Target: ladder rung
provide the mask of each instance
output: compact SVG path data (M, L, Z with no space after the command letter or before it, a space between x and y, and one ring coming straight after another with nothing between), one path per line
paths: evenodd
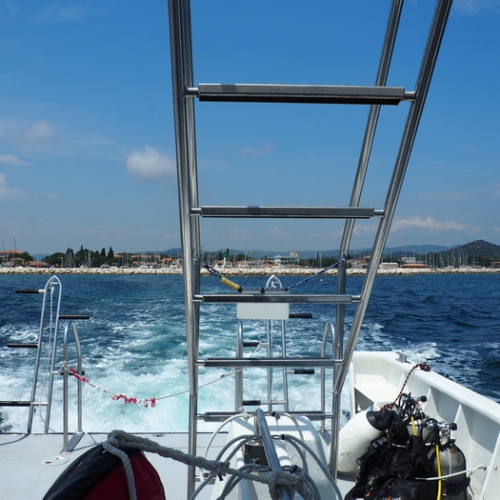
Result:
M241 359L229 358L209 358L207 359L197 360L197 364L204 367L243 368L251 367L268 368L296 367L301 368L308 368L312 366L329 368L342 364L343 359L321 358L245 358Z
M90 316L89 315L81 314L60 314L59 317L59 319L68 320L85 320L90 318Z
M315 370L313 369L305 368L303 369L295 369L290 371L289 373L296 375L310 375L315 374Z
M261 342L256 340L253 340L249 341L243 341L242 346L245 347L258 347L261 343Z
M36 402L32 403L31 401L17 401L13 400L7 401L9 400L5 401L0 401L0 407L29 407L33 405L34 406L46 406L49 404L46 402Z
M14 292L16 293L23 294L35 294L44 293L44 290L34 289L18 289Z
M31 343L13 342L7 342L7 347L10 348L38 348L38 343Z
M240 412L205 412L207 413L197 415L197 420L203 420L206 422L222 422L226 420L230 417L235 415ZM308 418L309 420L314 421L323 420L327 418L332 418L332 413L325 413L318 411L292 411L290 410L286 412L293 415L300 415ZM252 414L252 410L248 413Z
M365 207L303 207L261 206L204 206L190 210L193 215L199 215L203 217L244 218L316 218L341 219L367 219L376 216L383 216L383 211Z
M197 88L188 88L186 94L196 96L202 101L249 102L303 103L350 104L383 104L396 105L405 100L415 100L415 92L406 92L404 87L366 86L316 85L257 84L216 84L200 83Z
M240 294L207 294L194 296L194 301L209 303L330 303L328 304L337 303L346 304L360 301L361 296L333 294L326 295L288 294Z

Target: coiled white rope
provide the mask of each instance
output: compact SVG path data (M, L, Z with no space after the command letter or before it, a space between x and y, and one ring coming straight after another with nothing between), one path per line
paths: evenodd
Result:
M120 457L124 463L131 500L136 500L135 486L133 478L129 480L129 475L134 476L128 456L124 457L119 451L138 450L157 454L166 458L170 458L190 466L203 468L214 475L221 476L228 474L240 478L267 484L272 500L279 500L278 488L282 486L288 488L292 500L296 491L306 500L312 500L310 487L304 479L305 475L302 471L299 475L284 471L273 471L265 477L261 475L253 474L231 468L227 462L219 462L206 459L202 457L196 457L175 449L162 446L152 440L132 435L120 430L113 430L108 436L108 441L102 445L106 450ZM266 467L261 469L267 471Z
M131 463L129 458L126 452L114 446L109 440L104 442L102 446L108 452L119 457L122 461L125 471L130 500L137 500L137 494L136 492L134 475Z

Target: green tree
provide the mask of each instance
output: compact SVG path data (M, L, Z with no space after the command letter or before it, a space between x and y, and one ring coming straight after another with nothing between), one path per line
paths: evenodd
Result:
M100 254L101 257L106 257L106 252L104 247L103 247Z
M114 257L114 253L112 248L111 246L107 255L108 259L113 259Z
M55 266L60 266L62 261L65 257L65 253L59 252L57 252L44 258L43 261L50 265Z
M29 262L34 260L34 258L26 251L19 255L19 256L24 262L25 264Z

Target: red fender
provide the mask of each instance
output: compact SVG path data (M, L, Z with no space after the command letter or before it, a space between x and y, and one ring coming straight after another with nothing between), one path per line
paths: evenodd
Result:
M141 452L130 456L129 459L133 468L137 500L166 500L164 489L158 474L145 455ZM83 498L83 500L130 500L125 469L122 462L120 463Z

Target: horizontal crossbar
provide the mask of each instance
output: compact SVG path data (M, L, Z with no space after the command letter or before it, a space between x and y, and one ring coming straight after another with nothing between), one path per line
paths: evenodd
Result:
M415 100L415 92L406 92L404 87L364 86L318 85L257 84L234 84L200 83L197 88L188 88L184 95L198 97L200 101L252 102L289 103L355 104L362 104L366 105L377 104L396 105L405 100Z
M343 359L319 358L238 358L209 358L196 361L199 366L210 367L237 368L260 367L273 367L277 368L284 367L297 368L320 367L330 368L342 364Z
M275 293L271 294L207 294L194 296L194 301L208 303L326 303L331 304L360 302L362 296L356 295L326 294L311 295L305 294L279 294Z
M203 217L244 218L317 218L340 219L367 219L376 216L383 216L383 211L365 207L304 207L262 206L204 206L191 209L191 214Z

